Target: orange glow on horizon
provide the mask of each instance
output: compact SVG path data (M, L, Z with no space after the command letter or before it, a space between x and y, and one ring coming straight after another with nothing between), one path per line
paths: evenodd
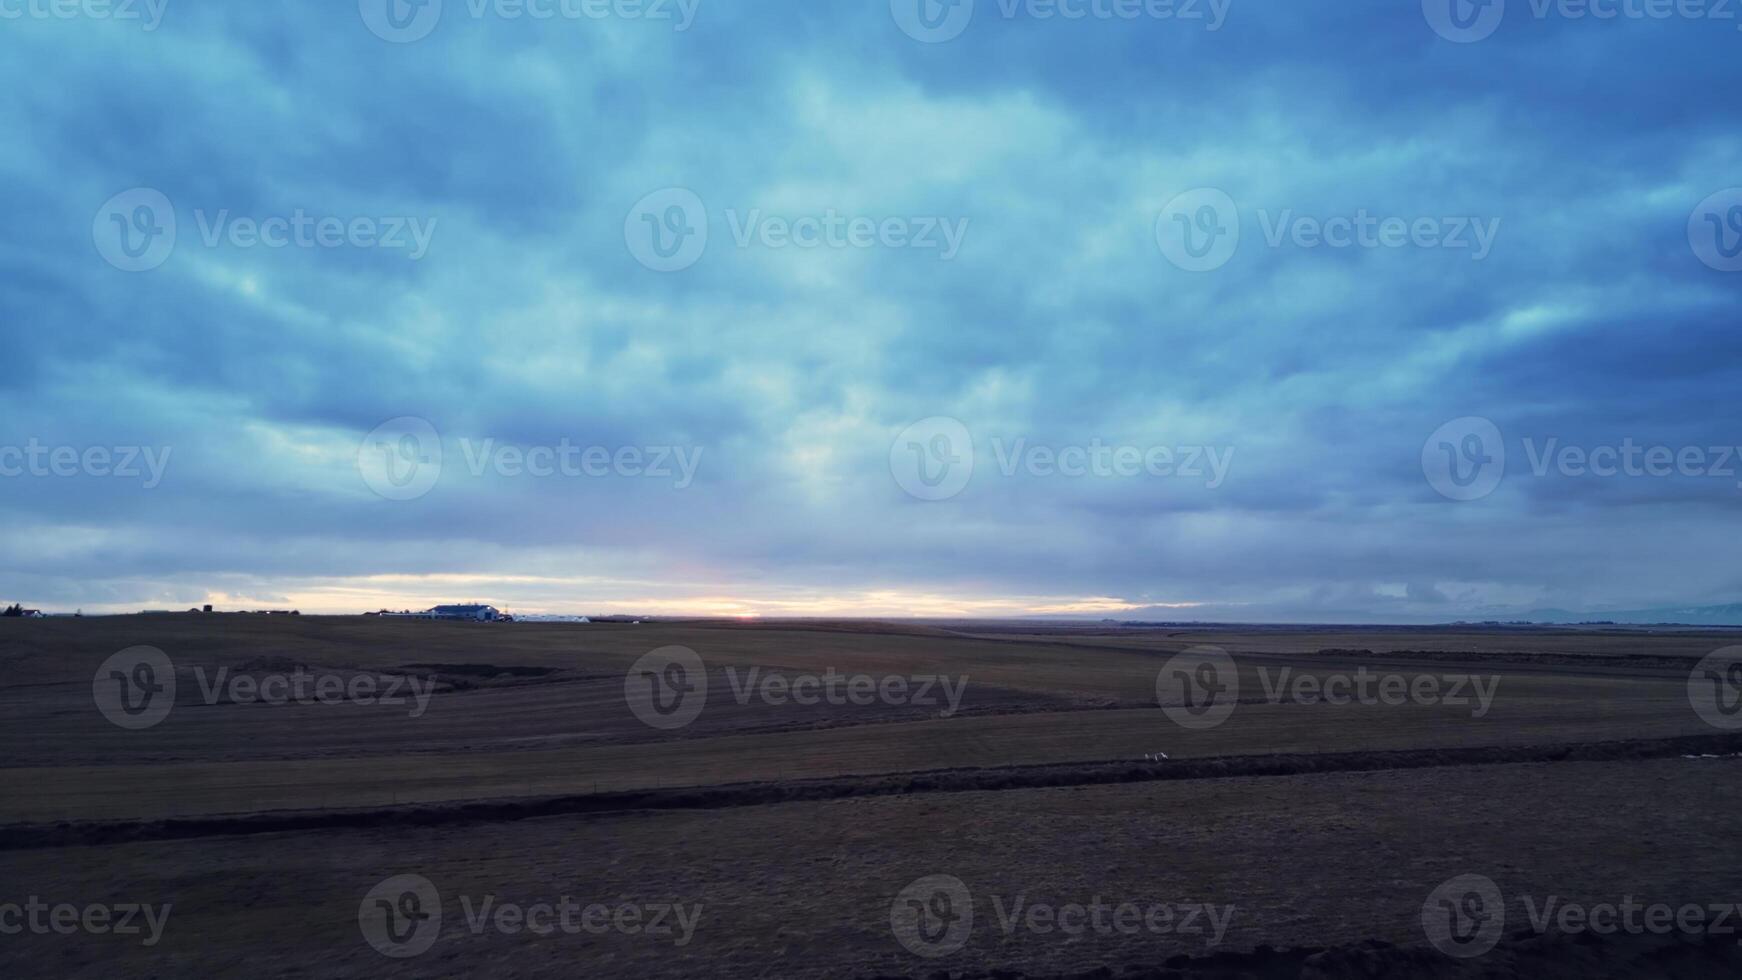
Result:
M510 612L532 615L616 615L753 620L768 618L998 618L1114 615L1142 608L1193 609L1204 603L1136 601L1104 596L986 596L892 589L823 591L772 588L762 595L738 595L697 583L657 583L590 578L441 574L433 575L380 575L327 581L287 583L282 590L211 592L200 600L166 598L95 611L127 612L147 608L181 609L208 603L221 610L294 608L308 614L357 614L384 609L423 609L447 602L485 602Z

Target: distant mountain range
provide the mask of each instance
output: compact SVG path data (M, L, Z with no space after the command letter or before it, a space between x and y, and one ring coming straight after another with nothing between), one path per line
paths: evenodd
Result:
M1560 608L1539 608L1526 611L1491 607L1457 613L1448 608L1437 612L1419 609L1409 612L1348 608L1339 609L1209 605L1191 608L1147 607L1123 611L1115 618L1098 617L1103 621L1147 626L1209 624L1236 625L1366 625L1431 626L1480 623L1519 625L1570 625L1600 623L1627 625L1676 625L1700 627L1728 626L1742 628L1742 603L1705 606L1673 606L1627 610L1574 611Z
M1560 609L1536 609L1517 617L1507 616L1508 621L1515 619L1536 623L1569 624L1596 622L1609 622L1632 625L1649 624L1670 624L1696 626L1742 626L1742 602L1722 605L1691 607L1665 607L1637 610L1578 613Z

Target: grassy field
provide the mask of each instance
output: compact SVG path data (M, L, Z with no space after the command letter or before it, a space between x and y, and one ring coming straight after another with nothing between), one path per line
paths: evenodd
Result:
M1668 901L1742 900L1742 868L1723 844L1740 829L1732 759L1682 759L1661 740L1721 736L1689 704L1689 668L1738 634L1687 631L1010 629L852 623L453 624L380 619L182 615L0 622L0 878L19 894L157 895L176 903L174 927L150 950L109 937L33 936L0 944L0 976L267 974L280 976L449 975L496 962L521 975L631 972L654 976L842 976L1003 969L1040 973L1147 964L1206 951L1173 935L1061 937L1022 930L1004 935L987 909L972 944L940 964L913 956L892 937L889 905L904 884L925 874L953 874L985 894L1160 896L1239 909L1221 950L1381 939L1420 946L1422 896L1460 869L1560 895L1656 890ZM706 904L707 932L682 948L613 930L535 942L491 928L473 936L455 908L443 913L456 935L417 959L387 960L359 936L358 903L374 882L415 872L465 895L563 892ZM111 655L142 644L162 650L174 666L175 703L158 725L135 731L115 725L95 706L93 678ZM1157 704L1157 674L1175 653L1209 643L1234 655L1240 695L1222 724L1184 728ZM646 724L625 678L642 655L674 644L696 651L707 673L707 704L687 726ZM426 827L389 818L488 802L645 792L652 807L533 819L457 816ZM245 687L296 673L405 694L404 703L259 703ZM1337 704L1299 694L1359 674L1438 684L1439 697ZM902 680L908 696L794 704L792 684L823 675ZM45 845L46 824L138 829L138 844ZM1299 773L1214 779L1211 761L1290 759ZM334 825L280 833L249 833L243 817L333 814ZM1550 761L1595 744L1633 746L1623 762ZM927 792L937 773L971 773L993 792ZM1479 748L1515 749L1534 764L1460 765ZM773 802L816 781L844 790L839 800ZM199 818L206 830L153 830L163 818ZM1364 772L1307 772L1315 756ZM1134 784L1100 785L1109 764ZM913 703L927 677L936 702ZM1413 752L1407 771L1384 760Z

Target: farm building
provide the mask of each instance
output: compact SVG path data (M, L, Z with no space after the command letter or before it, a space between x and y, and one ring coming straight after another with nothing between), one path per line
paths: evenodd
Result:
M502 613L494 606L475 604L465 604L463 605L438 605L425 613L429 618L449 620L459 620L493 622L503 618Z

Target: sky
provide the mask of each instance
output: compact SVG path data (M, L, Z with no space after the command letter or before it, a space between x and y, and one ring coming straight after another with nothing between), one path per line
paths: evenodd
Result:
M1450 621L1550 607L1586 612L1741 600L1742 417L1742 7L1717 3L1364 0L1329 5L1257 0L339 0L291 5L185 0L0 0L0 208L9 218L0 246L0 598L52 610L283 608L342 613L476 599L526 613L808 616L1050 616L1263 621Z

